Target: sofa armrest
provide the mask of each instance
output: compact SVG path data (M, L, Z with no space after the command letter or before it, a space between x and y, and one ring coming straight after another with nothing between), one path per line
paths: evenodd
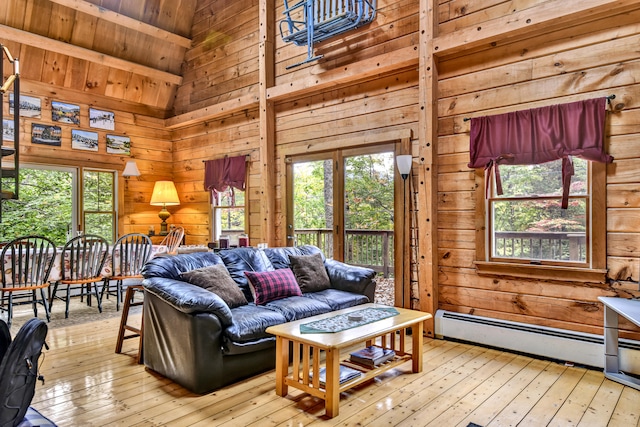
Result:
M372 269L355 266L343 263L335 260L328 259L324 262L331 283L331 287L340 290L361 294L367 296L372 303L374 301L375 285L375 279L376 272Z
M153 277L144 279L142 283L145 289L145 292L149 292L164 300L176 309L187 314L204 313L211 313L215 315L220 319L220 323L225 327L232 324L232 314L230 308L219 296L212 292L189 283L172 279L157 277Z

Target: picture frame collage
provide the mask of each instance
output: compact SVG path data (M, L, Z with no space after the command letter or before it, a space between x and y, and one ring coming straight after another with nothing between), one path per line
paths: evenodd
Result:
M53 124L32 123L31 136L31 143L55 146L62 146L62 128L59 124L80 126L80 106L66 102L51 101L51 120ZM74 127L71 131L71 149L98 152L100 143L98 132ZM112 112L89 107L89 128L111 131L115 130L115 114ZM131 143L130 137L107 133L105 137L106 143L106 150L107 154L130 155ZM41 99L21 94L20 99L19 113L20 117L37 119L42 117ZM14 141L15 132L13 119L3 119L2 128L2 139L8 141ZM14 115L14 106L13 93L9 93L9 114Z

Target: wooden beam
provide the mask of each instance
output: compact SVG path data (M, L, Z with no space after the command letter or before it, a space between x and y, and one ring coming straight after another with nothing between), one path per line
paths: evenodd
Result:
M247 95L213 105L169 118L165 122L165 127L169 129L174 129L191 125L209 120L212 120L227 116L245 110L257 108L259 105L259 97L256 93Z
M412 226L420 232L416 237L417 243L416 260L418 276L417 278L420 310L434 314L438 308L437 205L437 164L438 114L437 110L438 86L437 58L433 57L434 47L433 42L437 35L438 27L437 16L438 0L420 0L419 15L419 103L420 107L418 156L421 160L416 188L417 198L417 223ZM435 337L434 319L425 322L425 334L430 337Z
M410 46L398 50L324 72L313 73L321 68L317 65L310 71L311 76L297 79L288 83L281 84L267 89L267 98L272 102L298 98L322 90L347 84L352 84L357 81L369 79L382 74L395 73L407 68L418 66L417 46Z
M95 5L84 0L48 0L51 2L89 15L127 28L173 44L187 48L191 48L191 39L179 35L162 29L146 23L105 8Z
M555 26L569 27L572 23L578 24L595 19L602 13L610 15L640 8L639 0L567 0L563 1L551 1L543 2L535 6L484 22L481 26L468 27L433 39L434 55L441 56L455 54L480 47L488 47L493 43L500 43L517 38L523 38L542 32L548 32Z
M276 195L275 186L276 182L275 171L275 119L274 102L267 97L268 90L275 84L275 50L274 46L275 32L275 0L259 0L260 27L259 38L260 42L259 49L259 107L260 137L259 141L260 161L259 165L262 182L260 197L260 217L261 241L267 242L271 245L275 245L275 203Z
M182 77L177 75L107 55L81 47L28 32L18 29L3 25L0 25L0 38L18 43L24 44L44 50L53 52L88 61L102 65L144 76L148 78L178 85L182 84Z

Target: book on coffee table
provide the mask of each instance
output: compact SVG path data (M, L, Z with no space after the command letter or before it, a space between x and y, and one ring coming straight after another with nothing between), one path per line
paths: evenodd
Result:
M342 365L340 365L339 379L339 383L342 384L353 379L358 378L362 375L362 372L352 368ZM319 372L319 384L324 387L326 384L326 368L322 367Z
M394 350L386 349L376 346L370 346L352 353L350 353L350 359L352 362L371 367L377 366L393 358L396 354Z

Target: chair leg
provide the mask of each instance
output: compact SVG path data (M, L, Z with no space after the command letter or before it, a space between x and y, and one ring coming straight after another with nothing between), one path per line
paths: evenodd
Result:
M38 317L38 313L37 306L38 302L37 298L36 291L34 288L31 292L32 294L32 306L34 313L34 317Z
M143 341L143 328L144 324L142 319L140 328L136 328L127 324L130 307L142 305L142 302L133 302L136 290L142 289L142 285L131 285L127 287L125 297L119 330L116 345L115 353L121 353L124 340L129 338L140 337L137 359L137 363L142 363L143 355L142 351ZM133 334L125 335L126 330L133 332Z
M71 286L67 285L66 294L66 299L65 304L66 302L65 309L65 319L68 318L69 313L70 295L70 287Z
M93 284L94 286L94 290L97 303L98 307L100 313L102 313L102 307L100 295L98 289L98 282L94 282ZM92 284L88 284L89 288L91 285Z
M9 328L11 327L13 314L13 293L11 292L9 293L8 304L8 313L7 324Z
M42 303L44 307L46 319L47 319L47 322L50 322L50 312L47 299L45 296L44 288L41 288L40 291L41 291Z

